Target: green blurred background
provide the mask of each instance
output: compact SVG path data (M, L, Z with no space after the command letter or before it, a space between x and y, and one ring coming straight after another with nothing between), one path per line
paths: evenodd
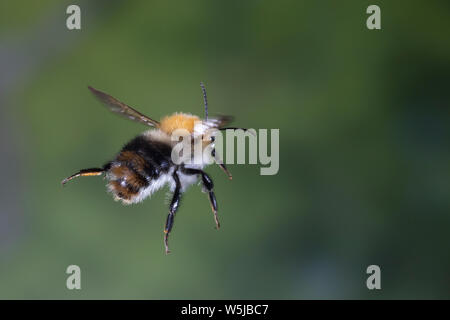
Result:
M307 299L450 298L450 120L450 6L448 1L205 1L2 1L0 5L0 138L2 178L0 192L0 298L59 299ZM199 82L206 82L211 113L234 114L237 126L280 129L280 170L276 176L261 176L257 165L230 165L234 180L229 181L216 165L205 170L214 178L222 229L216 231L207 198L195 185L184 195L171 238L172 255L164 256L162 237L167 211L164 190L139 205L124 206L112 200L101 178L82 178L62 188L59 181L79 169L98 166L111 159L124 143L146 128L108 113L89 93L87 84L108 92L155 119L180 110L202 115L203 107ZM82 31L66 30L67 5L77 3L82 9ZM381 6L382 30L369 31L366 27L366 9L371 3ZM382 267L381 290L369 291L366 287L366 268L373 263ZM66 267L72 264L81 266L82 290L66 290Z

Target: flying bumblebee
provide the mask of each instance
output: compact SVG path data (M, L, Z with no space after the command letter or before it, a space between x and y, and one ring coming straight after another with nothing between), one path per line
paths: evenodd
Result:
M90 91L111 111L132 120L153 127L139 135L126 144L114 159L100 168L83 169L63 180L62 185L77 177L84 176L99 176L104 174L107 181L107 188L112 194L116 201L120 201L124 204L131 204L140 202L167 184L173 194L164 230L164 242L166 254L170 252L168 244L168 238L173 226L175 215L180 203L181 195L189 186L197 182L200 178L205 192L207 192L214 216L217 230L220 226L217 214L217 204L215 195L213 191L213 180L202 170L207 163L189 162L175 164L171 157L172 150L177 142L171 139L172 132L178 129L183 129L194 138L202 138L202 147L209 146L212 154L215 158L214 139L213 131L218 130L235 129L237 128L224 128L233 118L226 116L208 118L208 106L206 90L201 82L205 111L205 119L203 120L194 115L183 113L177 113L164 117L161 121L157 121L141 113L111 96L89 86ZM224 164L217 162L223 171L232 179L231 175Z

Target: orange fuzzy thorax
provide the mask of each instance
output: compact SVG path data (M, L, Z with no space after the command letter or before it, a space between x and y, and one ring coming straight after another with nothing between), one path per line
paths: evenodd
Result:
M195 122L201 120L197 116L181 113L176 113L172 115L165 117L161 120L159 128L164 132L170 135L177 129L182 129L186 130L190 133L193 133L194 129Z

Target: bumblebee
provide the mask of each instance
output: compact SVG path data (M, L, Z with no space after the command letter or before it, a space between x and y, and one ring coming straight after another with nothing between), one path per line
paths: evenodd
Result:
M182 193L191 185L195 183L200 179L204 190L208 195L209 200L215 220L216 228L220 228L217 212L217 201L213 190L214 184L209 175L202 170L208 163L189 162L176 164L171 158L172 150L177 142L170 137L177 129L182 129L194 138L201 137L203 147L209 146L212 154L215 158L214 139L213 130L237 129L223 127L233 119L227 115L213 118L208 118L208 106L206 90L202 82L201 84L206 117L202 120L194 115L177 112L158 121L144 115L126 104L103 92L88 86L89 90L111 111L152 128L139 135L126 144L113 160L106 163L103 167L83 169L63 180L62 185L77 177L86 176L99 176L104 174L107 181L107 188L116 201L120 201L124 204L131 204L140 202L163 187L168 185L172 195L164 230L164 243L166 255L170 252L168 244L168 239L174 223L175 215L179 206ZM233 178L223 163L217 160L217 163L231 180Z

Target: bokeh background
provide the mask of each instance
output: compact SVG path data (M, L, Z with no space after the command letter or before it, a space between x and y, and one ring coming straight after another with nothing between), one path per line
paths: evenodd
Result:
M0 5L0 159L0 299L309 299L450 298L450 121L450 10L449 1L277 1L257 0L235 1L2 1ZM258 165L230 165L234 179L229 182L217 166L205 170L214 178L222 229L216 231L207 198L196 185L185 194L171 237L172 255L164 256L162 237L167 211L165 190L139 205L125 206L115 202L105 190L105 181L97 177L82 178L62 188L59 181L79 169L98 166L111 159L125 142L146 128L108 113L89 93L87 84L107 92L154 118L179 110L200 114L204 112L199 82L206 82L211 113L234 114L237 126L280 129L280 170L276 176L260 176ZM67 5L77 3L82 9L82 31L66 30ZM371 31L366 28L366 7L372 3L381 6L382 30ZM366 287L366 268L373 263L382 267L381 290L369 291ZM82 290L66 290L66 268L73 263L81 267Z

